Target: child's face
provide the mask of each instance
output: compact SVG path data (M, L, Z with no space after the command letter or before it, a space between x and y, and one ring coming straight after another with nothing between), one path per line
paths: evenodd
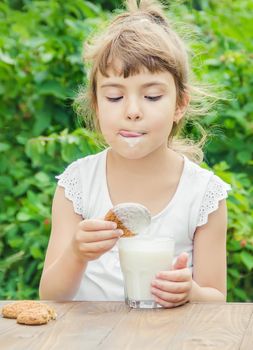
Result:
M139 159L159 149L167 149L168 137L171 131L174 121L178 122L182 115L178 110L176 113L176 89L173 76L168 72L151 73L146 69L142 73L124 78L123 76L115 75L112 70L108 70L108 78L99 73L97 77L97 115L99 122L101 131L106 141L112 148L115 151L122 156L131 159Z

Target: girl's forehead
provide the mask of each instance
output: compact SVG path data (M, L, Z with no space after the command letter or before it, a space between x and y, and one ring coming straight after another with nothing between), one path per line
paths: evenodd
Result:
M127 65L129 65L129 66L133 64L133 62L127 62L127 63L119 58L116 58L112 59L108 59L106 67L103 68L106 70L106 75L123 76ZM132 74L128 74L131 75L133 75L133 73L138 73L148 71L146 67L144 65L136 64L135 63L135 68L136 68Z
M107 70L105 75L98 71L97 76L97 81L98 85L105 84L111 82L120 83L125 84L123 83L131 82L140 84L153 85L150 83L155 82L157 86L160 83L164 85L174 83L174 77L170 72L166 71L150 72L146 67L142 67L139 72L132 74L127 77L125 77L120 69L117 69L113 66L109 66Z
M122 54L123 57L119 56L113 57L110 53L109 57L103 58L99 64L98 62L98 69L103 75L108 76L106 75L122 76L126 77L135 75L140 74L148 74L167 72L169 71L163 67L159 61L159 57L152 57L148 55L144 56L136 57L136 53L126 57Z

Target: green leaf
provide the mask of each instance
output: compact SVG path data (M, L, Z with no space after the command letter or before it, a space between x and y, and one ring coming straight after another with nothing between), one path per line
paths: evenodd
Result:
M0 152L4 152L10 149L11 147L9 144L5 143L0 143Z
M26 193L30 185L29 179L28 181L24 180L23 181L19 183L20 184L12 188L11 192L17 197L22 195Z
M6 188L12 188L13 184L13 182L12 177L8 176L1 175L0 180L0 189L2 190L6 190Z
M240 272L239 274L238 270L230 268L229 267L228 272L231 276L235 278L239 278L240 276Z
M253 254L251 254L245 251L244 251L240 254L241 258L241 259L244 264L247 268L249 270L251 270L253 267Z
M227 279L227 290L229 290L233 288L233 285L232 280L228 274Z
M37 258L43 259L44 256L42 252L39 247L35 246L32 246L30 250L31 254L32 255L34 259L39 259Z
M0 272L4 272L5 271L9 268L15 263L21 260L24 254L24 251L21 251L15 254L10 255L6 257L5 256L5 260L0 261Z
M56 81L47 81L37 87L37 90L38 94L43 95L52 95L60 99L65 99L68 97L68 93L66 88L63 85Z
M252 158L252 152L249 150L244 150L246 151L241 151L237 153L237 158L240 162L242 164L247 164Z
M7 54L0 51L0 61L4 62L5 63L10 65L14 65L15 64L15 60Z
M23 238L18 237L13 239L8 240L9 243L12 248L18 248L22 247L23 242Z
M40 172L35 175L35 179L39 182L44 185L48 185L50 183L50 179L48 175L47 174L43 172Z
M241 289L237 288L234 288L234 292L237 297L239 297L239 300L242 301L247 301L247 295L245 291Z
M23 212L19 212L17 215L17 220L23 222L31 220L32 218L30 214Z
M47 129L50 125L52 118L52 116L50 110L43 110L36 113L36 120L34 124L33 130L35 135L39 135Z
M47 153L50 157L54 157L56 152L56 140L52 139L50 141L50 138L47 144Z

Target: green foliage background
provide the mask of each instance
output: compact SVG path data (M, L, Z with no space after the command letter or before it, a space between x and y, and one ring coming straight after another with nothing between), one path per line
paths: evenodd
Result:
M58 174L73 160L99 150L96 141L96 136L79 125L73 111L72 104L79 85L85 82L86 74L81 61L82 43L93 30L101 26L111 16L109 11L121 4L117 1L104 1L64 0L35 1L25 0L5 1L0 2L0 194L0 299L37 298L39 281L50 231L50 209L55 186L54 176ZM206 162L219 176L232 185L233 189L228 200L229 219L228 226L228 301L252 301L253 289L253 217L252 157L253 111L252 92L253 80L252 49L253 43L248 37L253 31L252 17L253 5L251 0L239 1L222 0L218 1L196 0L192 1L180 1L179 5L170 5L168 15L175 19L178 27L184 26L195 33L195 38L190 39L189 44L198 54L192 57L195 74L202 83L210 82L226 91L227 98L216 111L209 112L200 122L215 131L206 148Z

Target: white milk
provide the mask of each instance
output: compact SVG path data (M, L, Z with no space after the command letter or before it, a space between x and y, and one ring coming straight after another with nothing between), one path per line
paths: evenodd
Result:
M119 240L119 255L122 272L124 277L126 300L145 301L154 300L150 292L151 288L151 282L154 278L157 272L171 269L174 251L174 240L167 238L155 238L157 239L135 237L125 238L124 237Z
M138 144L141 140L141 136L139 137L125 137L124 139L131 148L132 148Z

